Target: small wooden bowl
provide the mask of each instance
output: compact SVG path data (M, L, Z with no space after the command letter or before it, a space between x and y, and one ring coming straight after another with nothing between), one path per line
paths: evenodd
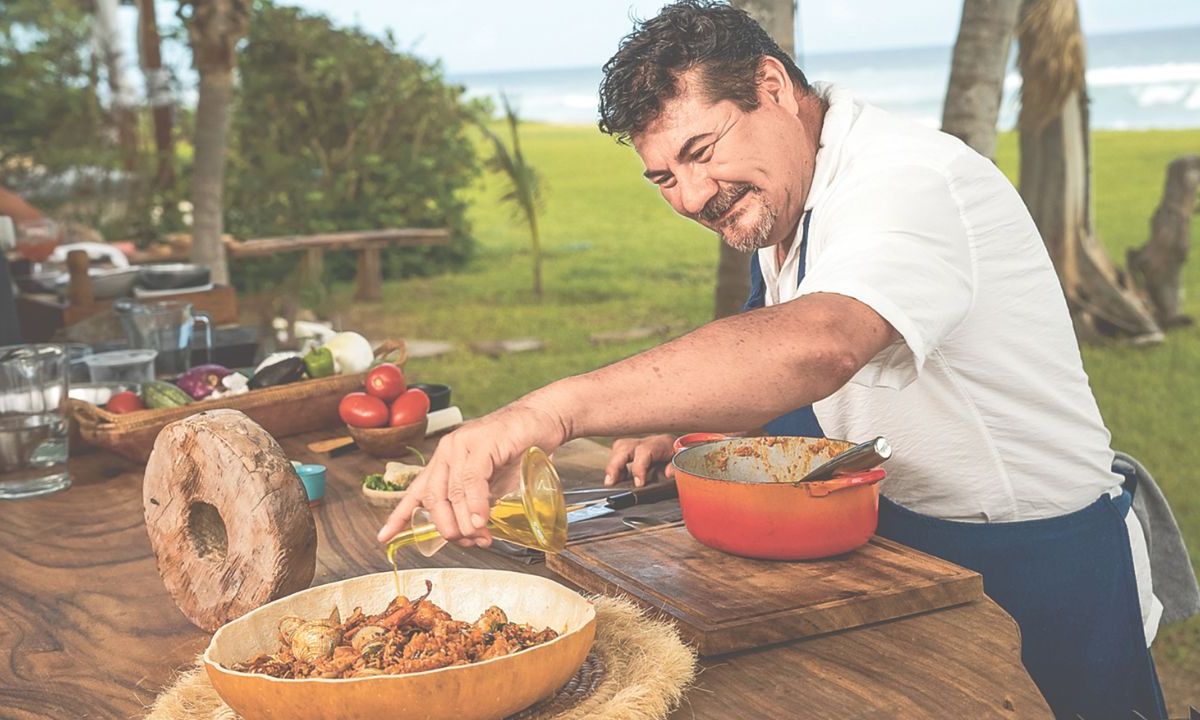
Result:
M357 428L347 425L348 432L358 446L370 455L379 458L398 458L408 454L406 447L420 442L425 438L428 422L427 417L415 423L400 426L379 428Z

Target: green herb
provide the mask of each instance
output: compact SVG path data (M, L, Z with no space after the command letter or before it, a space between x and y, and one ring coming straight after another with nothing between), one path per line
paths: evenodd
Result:
M369 489L381 491L402 491L407 488L408 482L400 484L390 482L384 479L384 474L380 473L366 475L363 479L363 485Z

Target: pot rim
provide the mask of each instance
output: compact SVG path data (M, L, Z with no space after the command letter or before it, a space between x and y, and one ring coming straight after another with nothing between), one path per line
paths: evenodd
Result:
M813 440L827 440L852 446L850 441L834 438L815 438L804 436L753 436L751 437L728 437L723 440L715 440L683 448L673 454L670 464L677 474L737 486L805 488L811 485L829 481L816 481L760 482L750 483L714 476L710 474L693 472L680 466L677 460L682 456L693 451L710 450L722 443L732 443L777 438ZM878 467L838 476L839 481L856 478L878 472Z

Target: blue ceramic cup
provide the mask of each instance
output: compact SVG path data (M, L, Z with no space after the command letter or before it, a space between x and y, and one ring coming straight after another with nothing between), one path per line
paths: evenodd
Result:
M325 491L326 467L318 464L303 464L293 461L293 465L303 484L310 503L314 503L323 498Z

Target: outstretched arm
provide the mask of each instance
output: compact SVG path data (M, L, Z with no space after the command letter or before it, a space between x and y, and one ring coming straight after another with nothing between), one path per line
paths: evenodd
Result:
M425 505L442 535L465 545L491 542L485 527L490 498L512 489L491 484L533 444L549 451L575 436L640 434L653 431L755 427L772 418L830 395L853 377L872 357L899 337L895 330L866 304L838 294L816 293L779 305L714 321L680 338L595 371L557 381L467 425L442 440L432 458L378 534L383 542L405 527L416 506Z

